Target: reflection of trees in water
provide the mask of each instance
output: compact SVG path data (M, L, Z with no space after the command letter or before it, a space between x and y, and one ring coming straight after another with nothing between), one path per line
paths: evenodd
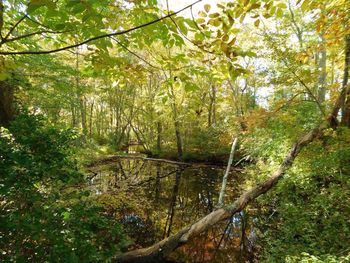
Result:
M139 159L125 159L121 158L110 165L101 167L95 174L92 184L91 189L98 193L110 194L114 196L123 193L124 197L120 199L128 209L123 210L119 216L120 220L125 226L134 242L136 247L146 245L168 236L212 211L217 201L223 170L210 167L187 167L165 163ZM187 262L242 262L242 257L246 258L249 243L247 238L249 234L248 220L243 214L238 217L234 217L227 223L218 224L175 253L173 257L178 261L183 259ZM237 177L229 179L227 187L227 200L235 198L238 193L237 185L239 185Z
M173 224L173 220L175 211L176 202L178 197L179 187L181 176L181 171L177 171L176 173L174 186L173 189L172 193L171 200L166 221L164 229L163 238L168 237L170 236L172 224Z

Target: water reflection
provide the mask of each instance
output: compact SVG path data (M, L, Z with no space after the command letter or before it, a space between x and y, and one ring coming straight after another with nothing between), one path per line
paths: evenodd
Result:
M193 222L212 211L217 203L224 169L210 166L186 166L141 159L119 158L111 163L95 167L89 179L90 189L100 196L110 201L116 199L118 209L114 211L128 234L133 239L133 244L130 249L148 246L176 232L183 227ZM176 262L246 262L247 241L250 234L244 213L233 216L229 221L220 223L179 249L171 255L171 259ZM238 195L242 177L231 173L226 190L226 203L235 199Z

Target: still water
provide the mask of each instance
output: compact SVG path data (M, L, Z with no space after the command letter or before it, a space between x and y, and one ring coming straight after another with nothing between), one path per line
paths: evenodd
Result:
M126 232L131 239L130 249L148 246L170 235L175 233L183 227L194 222L214 210L218 199L224 167L218 167L202 165L187 165L171 163L140 158L117 158L112 161L93 167L89 181L90 189L100 196L106 206L110 206L112 211L123 225ZM246 262L249 249L247 243L249 235L245 215L241 213L228 220L217 225L174 252L170 257L173 262ZM240 192L239 185L241 185L243 176L237 172L231 171L227 185L225 203L233 201Z

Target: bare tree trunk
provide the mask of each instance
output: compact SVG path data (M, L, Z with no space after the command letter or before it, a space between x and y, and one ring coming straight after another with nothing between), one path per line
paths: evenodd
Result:
M342 87L343 90L346 89L346 93L345 104L343 108L343 112L341 120L341 124L350 127L350 89L348 88L347 88L349 76L350 64L350 35L347 35L346 38L345 60L344 70L344 74L343 78Z
M176 140L178 155L179 158L182 159L183 153L182 144L182 140L180 130L180 124L178 120L175 120L174 122L175 130Z
M230 171L233 159L235 150L238 140L236 137L232 143L231 151L230 154L229 159L225 173L223 177L221 189L219 196L218 205L219 207L223 205L224 203L224 198L227 181L228 176Z
M87 120L86 115L86 100L84 96L81 96L80 99L80 105L81 117L81 121L83 132L86 136L87 132L87 123L86 118Z
M210 84L209 96L210 102L209 100L208 115L208 127L210 127L216 123L216 89L214 85L212 84Z
M73 102L71 102L71 109L72 123L72 127L77 127L77 122L76 109Z
M157 149L158 155L161 151L161 138L162 128L161 123L159 120L157 123Z
M91 139L92 137L92 126L93 112L94 104L94 100L93 100L90 106L90 110L89 123L89 135Z
M212 124L215 125L216 123L216 89L215 85L212 85L212 99L213 103L212 110Z
M318 75L318 86L317 88L318 100L321 104L325 101L326 87L326 82L327 72L326 68L327 54L325 39L323 35L324 34L320 35L320 45L321 49L320 53L320 57L318 61L317 67Z

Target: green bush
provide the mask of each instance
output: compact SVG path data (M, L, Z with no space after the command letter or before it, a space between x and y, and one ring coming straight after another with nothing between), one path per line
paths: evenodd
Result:
M299 154L293 165L279 183L276 188L258 199L257 207L259 208L254 216L256 228L259 229L259 244L262 249L261 262L324 262L339 262L337 261L328 261L321 255L331 255L327 258L339 258L346 255L350 246L350 211L349 207L350 185L349 175L350 171L350 150L349 146L350 130L345 128L336 130L327 130L322 138L313 142ZM255 176L252 180L263 180L276 168L294 140L293 135L288 128L282 136L275 136L273 140L263 139L275 134L276 121L272 126L267 126L259 130L261 136L248 142L253 146L255 141L256 150L264 158L257 159L258 167L252 168L251 174ZM301 252L309 253L313 257L301 259ZM318 257L320 261L309 261Z
M126 242L120 226L113 217L109 215L90 197L90 193L80 189L84 179L72 157L76 135L71 129L59 129L51 125L41 116L24 114L17 117L8 129L1 128L0 135L0 261L7 262L103 262L108 260L125 246Z

